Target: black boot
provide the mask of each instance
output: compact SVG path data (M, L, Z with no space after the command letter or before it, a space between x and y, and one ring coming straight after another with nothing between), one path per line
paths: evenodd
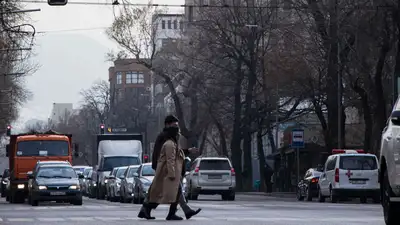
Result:
M183 218L176 215L177 208L177 204L171 204L168 215L167 214L166 220L183 220Z
M141 218L149 220L152 220L156 218L154 217L152 217L151 214L151 208L144 206L142 206L139 212L138 217Z
M196 210L191 210L187 213L185 213L185 216L187 220L196 215L203 209L200 208Z

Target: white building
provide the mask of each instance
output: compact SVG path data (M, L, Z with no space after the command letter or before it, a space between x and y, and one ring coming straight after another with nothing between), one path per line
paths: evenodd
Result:
M175 42L176 40L181 38L184 26L184 14L155 14L152 19L153 29L154 27L154 32L153 36L156 43L156 53L164 46L171 42Z
M49 118L50 118L50 120L49 122L54 125L55 124L57 124L63 121L67 121L69 117L73 111L73 104L71 103L53 103L53 106L51 114Z

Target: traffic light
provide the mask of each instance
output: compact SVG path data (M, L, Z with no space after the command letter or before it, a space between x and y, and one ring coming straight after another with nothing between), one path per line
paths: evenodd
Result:
M68 0L48 0L48 5L53 6L65 6L68 2Z
M147 163L149 162L149 157L146 153L143 157L144 158L144 162Z
M11 136L11 127L9 124L7 127L6 134L7 136Z
M105 130L105 128L104 124L101 124L100 127L100 134L104 134Z

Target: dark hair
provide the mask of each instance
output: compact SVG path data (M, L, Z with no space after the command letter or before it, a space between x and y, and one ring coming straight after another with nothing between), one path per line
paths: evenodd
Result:
M168 117L167 115L164 121L164 123L165 125L170 123L179 122L178 118L176 118L176 117L172 115L168 115Z

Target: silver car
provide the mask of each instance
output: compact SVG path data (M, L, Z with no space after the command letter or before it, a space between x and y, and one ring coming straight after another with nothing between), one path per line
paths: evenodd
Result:
M128 203L132 201L133 197L133 190L135 182L134 179L134 174L137 173L139 166L140 165L132 165L128 167L128 168L125 172L123 179L121 179L120 194L120 202L123 203Z
M109 183L110 197L110 201L119 201L120 199L120 195L121 179L125 178L124 177L124 174L128 167L129 166L124 166L126 167L118 167L118 169L115 176L110 176L109 178L110 182Z
M138 204L143 203L143 201L147 195L148 194L148 190L153 180L155 175L155 171L152 168L152 163L146 163L142 165L138 168L138 172L134 174L135 184L133 194L133 202L134 204Z
M189 200L197 200L198 195L202 194L207 195L213 195L218 194L222 196L222 200L227 200L231 201L235 200L235 193L236 183L235 172L229 159L224 157L200 157L195 159L191 166L190 170L186 174L187 183L186 190L187 188L186 195Z
M84 178L82 179L81 186L82 193L87 196L88 194L89 179L88 179L91 175L91 171L94 169L91 167L87 167L83 172L83 174Z
M108 176L105 177L105 184L106 194L106 198L108 201L112 201L115 199L111 199L111 185L114 181L115 183L115 179L114 179L118 170L118 167L114 167L116 168L113 168L111 172L110 172Z

